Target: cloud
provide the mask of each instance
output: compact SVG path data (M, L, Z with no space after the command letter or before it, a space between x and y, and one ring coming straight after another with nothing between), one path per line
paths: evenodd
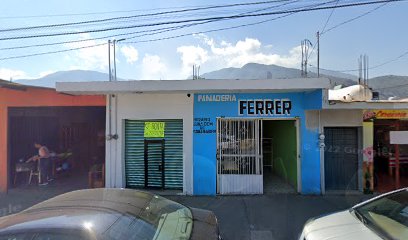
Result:
M155 55L145 54L142 61L142 79L150 79L148 80L155 79L165 79L165 78L168 73L168 69L166 65L162 62L161 58L157 55Z
M207 72L212 70L229 67L241 67L247 63L274 64L286 67L296 67L300 64L301 56L301 46L295 46L289 50L287 54L277 54L274 50L273 45L269 44L263 45L260 40L248 37L234 42L230 42L223 40L217 41L203 34L195 35L195 36L202 44L194 46L189 45L177 47L177 52L181 54L182 68L182 73L186 76L191 75L192 64L202 65L202 69L206 69Z
M208 51L203 48L199 46L182 46L177 48L177 53L181 53L182 67L182 74L185 75L191 75L192 73L192 68L193 64L200 65L204 63L209 59L208 52Z
M39 77L37 78L41 78L56 72L57 71L50 70L46 70L48 71L44 71L39 73Z
M263 47L261 42L257 39L251 38L245 38L245 40L240 40L235 43L230 43L223 41L218 45L213 39L203 36L203 42L211 49L211 58L216 59L229 67L241 67L248 63L273 64L288 67L295 67L299 65L301 57L301 50L300 46L296 46L289 50L289 53L285 55L280 55L272 52L273 48L270 44Z
M136 49L132 46L123 46L120 50L125 57L128 63L132 64L138 60L138 54L139 56L137 49Z
M21 70L17 70L4 68L0 68L0 79L6 80L15 79L25 79L30 78L25 72Z
M102 70L106 70L108 66L108 49L107 45L101 45L96 47L84 48L76 50L63 58L70 60L74 62L72 65L76 66L80 66L81 69L90 70L96 70L94 69ZM79 42L64 44L65 47L70 48L77 48L90 46L100 44L106 43L106 41L91 40L87 41ZM90 34L80 34L80 39L87 39L91 38Z

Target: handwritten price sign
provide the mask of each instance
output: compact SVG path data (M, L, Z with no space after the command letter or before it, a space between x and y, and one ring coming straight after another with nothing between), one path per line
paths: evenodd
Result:
M144 137L147 138L164 138L165 122L145 122L144 131Z

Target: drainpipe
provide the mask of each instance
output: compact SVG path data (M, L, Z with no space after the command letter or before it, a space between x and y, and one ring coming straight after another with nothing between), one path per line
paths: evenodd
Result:
M112 136L112 95L108 93L108 132L106 140L106 144L108 145L108 150L109 150L108 154L109 160L109 166L106 166L106 169L109 169L110 173L109 178L107 182L109 181L109 187L112 187L112 176L111 178L112 172L112 165L113 167L112 160L111 142ZM110 54L111 44L111 40L108 40L108 58L109 78L109 82L113 81L112 80L111 65L111 58Z

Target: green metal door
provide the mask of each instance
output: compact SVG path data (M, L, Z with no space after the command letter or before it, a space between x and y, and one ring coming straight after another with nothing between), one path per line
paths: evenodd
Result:
M125 163L126 187L131 188L143 188L151 185L146 182L146 174L145 153L145 140L164 140L164 162L162 171L164 176L164 189L183 189L183 124L182 120L161 120L153 119L151 120L125 120ZM144 130L145 122L164 122L165 124L164 138L144 138Z
M145 140L145 154L144 158L145 162L145 187L150 188L164 188L164 139L160 140Z

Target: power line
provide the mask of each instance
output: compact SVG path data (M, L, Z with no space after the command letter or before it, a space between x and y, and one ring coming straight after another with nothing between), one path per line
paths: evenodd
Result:
M219 5L193 8L177 10L161 12L154 13L142 14L130 16L115 17L102 19L74 22L55 24L44 25L25 27L12 28L4 29L0 29L0 32L18 31L25 30L44 28L63 27L75 25L79 25L91 23L98 23L116 20L136 18L140 17L153 16L163 15L168 14L179 13L204 10L219 8L225 8L241 6L257 5L274 3L279 2L290 1L288 0L275 0L271 1L254 2L248 3L239 3L223 5Z
M108 44L106 43L99 43L101 44L97 44L86 46L85 46L74 48L67 49L54 51L44 52L31 54L15 56L0 58L0 61L5 60L21 58L31 57L35 56L46 55L50 54L66 52L71 51L83 49L96 47Z
M140 34L140 35L135 36L138 37L149 35L154 35L152 34L141 34L140 33L150 32L154 32L154 34L157 34L165 32L169 30L174 30L182 28L186 26L189 26L193 24L184 24L186 25L169 27L157 29L146 30L135 32L126 33L111 35L100 37L91 38L75 40L66 41L49 43L38 44L30 45L26 45L10 47L0 48L0 51L9 50L23 49L35 47L41 47L58 45L74 43L92 41L123 36L131 35L136 34ZM159 31L162 30L164 31Z
M375 11L389 3L393 1L386 1L388 2L383 2L383 4L372 9L366 12L355 17L338 24L332 27L325 31L322 31L319 33L320 35L321 36L326 33L334 29L351 22L363 17ZM309 55L309 59L313 53L315 49L316 43L315 43L313 48Z
M373 88L376 90L380 90L389 89L403 87L408 86L408 84L401 84L399 85L391 86L379 88Z
M335 10L335 8L333 8L325 23L324 27L322 28L321 32L324 32L325 29L333 14ZM336 6L337 6L339 2L339 0L337 0L336 3L335 7Z
M154 41L163 40L167 39L180 37L190 35L202 33L219 31L224 30L232 29L242 27L254 25L262 23L271 21L289 16L294 14L296 13L290 13L283 16L280 16L275 18L262 21L248 24L241 25L230 27L225 28L206 31L203 32L193 33L181 35L165 38L160 39L148 40L149 41ZM13 59L30 57L35 56L50 54L65 52L76 50L84 48L96 47L97 46L104 45L102 44L96 44L98 45L93 45L84 47L74 48L58 51L47 52L43 52L34 54L24 55L15 56L3 58L0 58L0 61L3 60ZM322 3L314 5L312 6L317 6L324 5L331 2L325 2L327 3ZM123 42L126 43L135 43L133 42Z
M150 42L163 40L193 35L196 34L212 32L226 30L243 27L250 26L267 22L275 20L289 16L298 12L303 12L307 9L302 9L298 10L296 10L286 11L289 12L288 14L271 19L261 21L252 23L229 27L216 29L212 30L198 32L194 33L184 34L181 35L162 38L146 40L142 41L132 42L123 42L125 43L129 43ZM74 48L56 51L46 52L37 53L33 54L23 55L8 57L4 58L0 58L0 60L14 59L34 56L50 54L55 53L66 52L85 48L89 48L98 46L106 44L107 43L102 43L104 44L98 44L89 46ZM323 5L331 2L327 2L322 4L316 4L319 5ZM317 10L317 8L312 8L312 10ZM366 2L365 5L367 4Z
M341 5L311 8L294 10L286 10L274 12L261 13L253 14L235 15L231 16L215 17L196 19L163 22L147 24L135 25L97 29L82 31L47 34L33 35L13 37L6 37L0 38L0 40L7 40L24 39L31 38L48 37L66 35L74 35L86 33L92 33L110 31L116 30L136 28L145 27L174 24L192 22L208 21L212 20L229 19L235 19L252 17L256 17L274 15L303 12L322 10L336 8L342 8L359 6L375 4L388 2L392 2L407 1L405 0L383 0L379 1L375 1L355 3L345 4Z
M320 32L323 32L325 29L333 14L335 10L335 8L333 8L325 23L325 24ZM310 53L308 54L307 58L310 58L315 49L317 44L317 40L316 40L313 45L313 47ZM339 0L336 0L336 5L334 6L337 6L339 2Z
M408 51L405 52L396 57L392 59L379 64L373 66L368 68L369 70L379 68L383 66L396 61L408 55ZM360 70L358 69L350 69L348 70L336 70L334 71L343 72L356 72Z
M182 9L187 7L185 6L183 7L177 7L157 8L151 9L123 10L112 11L94 12L78 13L58 14L38 15L13 16L4 16L0 17L0 19L17 19L36 18L42 18L59 17L80 16L98 15L107 14L125 13L134 12L143 12L156 10L177 9ZM194 8L207 6L209 5L203 5L199 6L187 6L190 8Z
M100 37L76 40L58 42L41 44L27 45L11 47L0 48L0 51L9 50L23 49L27 48L38 47L50 46L57 45L74 43L92 41L109 38L137 34L139 35L134 36L125 38L127 39L131 39L144 36L160 34L161 33L177 30L184 28L217 21L226 20L221 18L221 20L217 20L188 24L177 26L168 27L156 29L146 30L135 32L118 34ZM279 7L297 2L301 0L293 0L282 4L266 8L251 11L242 13L241 14L258 12L263 11L270 9ZM141 34L139 33L150 32L147 34Z
M251 23L238 25L234 26L221 28L210 30L197 32L184 34L173 36L160 38L145 40L127 42L125 41L120 43L126 44L124 43L137 43L154 42L163 40L167 40L177 38L194 35L206 33L221 31L234 29L244 27L256 25L276 20L287 17L296 13L297 12L293 12L288 14L270 19L265 20ZM336 1L336 0L332 1L330 1L323 3L312 5L314 7L323 5Z
M366 12L360 15L345 21L334 26L326 30L327 31L322 31L321 34L322 35L332 30L345 24L349 23L365 16L383 7L389 3L390 2L386 2L382 4L381 5L374 8L373 9Z

